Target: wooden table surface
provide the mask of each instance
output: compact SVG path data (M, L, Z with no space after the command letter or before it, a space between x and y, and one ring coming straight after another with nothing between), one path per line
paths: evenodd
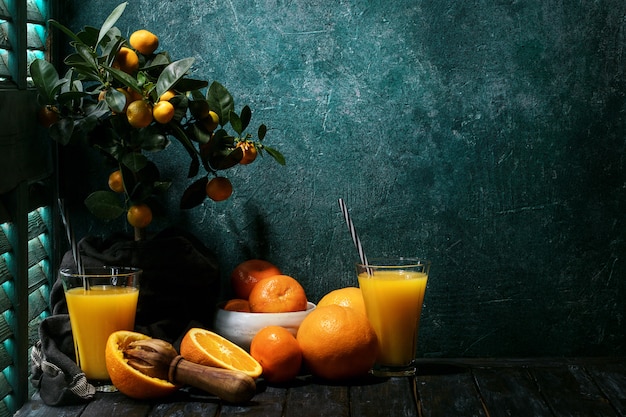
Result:
M400 378L380 379L371 377L349 383L333 384L318 380L310 376L303 376L286 386L269 386L258 380L258 392L249 403L233 405L192 390L183 390L174 396L160 402L133 400L119 393L98 393L96 399L84 405L64 407L50 407L43 404L36 394L14 417L38 416L125 417L197 416L210 417L244 416L287 417L327 416L331 417L382 416L388 417L403 416L464 416L498 417L503 416L555 417L566 416L626 416L626 358L578 358L574 359L486 359L423 360L416 378Z

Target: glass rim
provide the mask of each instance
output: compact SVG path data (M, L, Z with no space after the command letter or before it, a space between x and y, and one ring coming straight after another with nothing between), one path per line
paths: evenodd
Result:
M139 274L143 272L142 268L132 267L104 266L99 267L96 266L92 267L83 267L83 273L78 272L73 268L63 268L58 271L62 276L70 278L82 278L86 277L91 278L104 278L114 276L130 276Z
M380 269L402 268L419 267L430 266L431 261L423 258L415 257L378 257L376 258L368 259L368 263L357 262L356 266L363 269L368 268Z

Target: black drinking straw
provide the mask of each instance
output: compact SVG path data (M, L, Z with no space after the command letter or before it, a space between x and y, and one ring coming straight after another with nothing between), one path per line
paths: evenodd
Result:
M69 216L67 211L63 200L59 198L58 203L62 220L63 221L68 241L70 244L75 265L79 274L83 275L84 272L81 260L77 243L72 229L69 220Z
M343 199L339 197L339 204L345 220L350 232L353 241L355 245L359 255L362 265L369 266L368 261L355 228L346 205ZM371 275L370 268L367 268L368 273Z

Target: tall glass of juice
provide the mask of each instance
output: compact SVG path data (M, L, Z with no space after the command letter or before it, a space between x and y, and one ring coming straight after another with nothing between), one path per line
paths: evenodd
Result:
M68 269L60 269L60 277L63 284L71 325L77 363L88 379L93 382L105 384L110 380L105 363L105 348L107 340L110 334L119 330L133 330L134 326L139 290L140 269L128 267L107 267L85 268L81 274Z
M413 258L394 258L390 259L374 259L366 265L357 263L358 282L363 294L367 315L378 337L379 353L371 374L378 376L408 376L415 375L416 369L415 363L417 339L421 313L430 267L430 261Z

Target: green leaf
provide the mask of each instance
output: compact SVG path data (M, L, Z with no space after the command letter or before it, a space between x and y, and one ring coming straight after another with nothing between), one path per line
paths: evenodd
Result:
M171 88L181 79L182 79L191 67L195 59L191 57L189 58L185 58L174 62L168 65L159 76L156 87L158 97Z
M231 111L234 111L234 100L232 96L226 88L215 80L210 86L207 92L207 100L211 109L217 113L219 117L220 123L223 126L229 122L229 116Z
M40 95L44 97L47 104L52 104L55 100L55 96L61 85L57 71L51 63L42 59L35 59L30 66L30 70L33 81Z
M104 38L107 33L116 23L122 14L128 3L124 2L116 7L112 12L107 18L100 29L98 37L97 44Z
M205 88L209 85L207 81L184 78L174 85L177 91L185 92L195 90L199 90Z
M203 177L191 184L184 192L181 198L180 207L182 209L190 209L199 205L206 199L206 186L208 182L208 177Z
M244 106L241 112L240 116L242 127L242 132L246 130L250 122L252 114L251 111L250 107L246 105L247 106Z
M157 127L153 126L149 126L139 131L139 137L141 149L147 151L151 151L151 152L164 150L170 143L167 137L159 131Z
M265 138L267 131L267 127L265 126L267 125L261 124L258 129L258 133L257 134L259 141L261 141Z
M285 165L286 163L284 156L277 150L276 149L265 146L264 145L262 149L263 149L281 165Z
M77 53L82 57L86 65L93 68L97 71L98 68L97 61L95 54L92 49L88 46L83 44L77 44L76 49Z
M128 74L120 70L104 65L101 66L114 77L116 80L138 92L141 92L141 88L138 84L136 79Z
M112 110L118 113L122 113L126 105L126 95L116 89L112 88L107 90L105 97L106 102Z
M199 165L198 156L195 148L193 144L185 131L177 124L173 124L173 129L172 134L183 146L189 155L191 159L191 163L190 167L188 171L188 178L195 177L198 173L199 169Z
M118 195L111 191L96 191L88 196L85 200L85 204L89 211L97 217L104 220L111 220L116 218L123 214L125 210L121 203Z
M97 43L98 29L90 26L85 26L81 31L76 34L77 38L79 38L82 43L91 47L95 50L96 45Z
M171 181L158 181L154 183L153 193L158 194L163 194L171 187L172 183Z
M50 25L55 27L60 30L73 40L79 43L83 43L81 39L69 29L60 23L53 19L49 20Z
M136 152L131 152L131 153L124 155L120 162L125 165L134 172L137 172L144 168L149 162L145 156L140 153Z
M240 136L242 135L243 130L244 130L242 121L238 115L233 111L231 111L229 116L230 122L231 125L234 131Z

